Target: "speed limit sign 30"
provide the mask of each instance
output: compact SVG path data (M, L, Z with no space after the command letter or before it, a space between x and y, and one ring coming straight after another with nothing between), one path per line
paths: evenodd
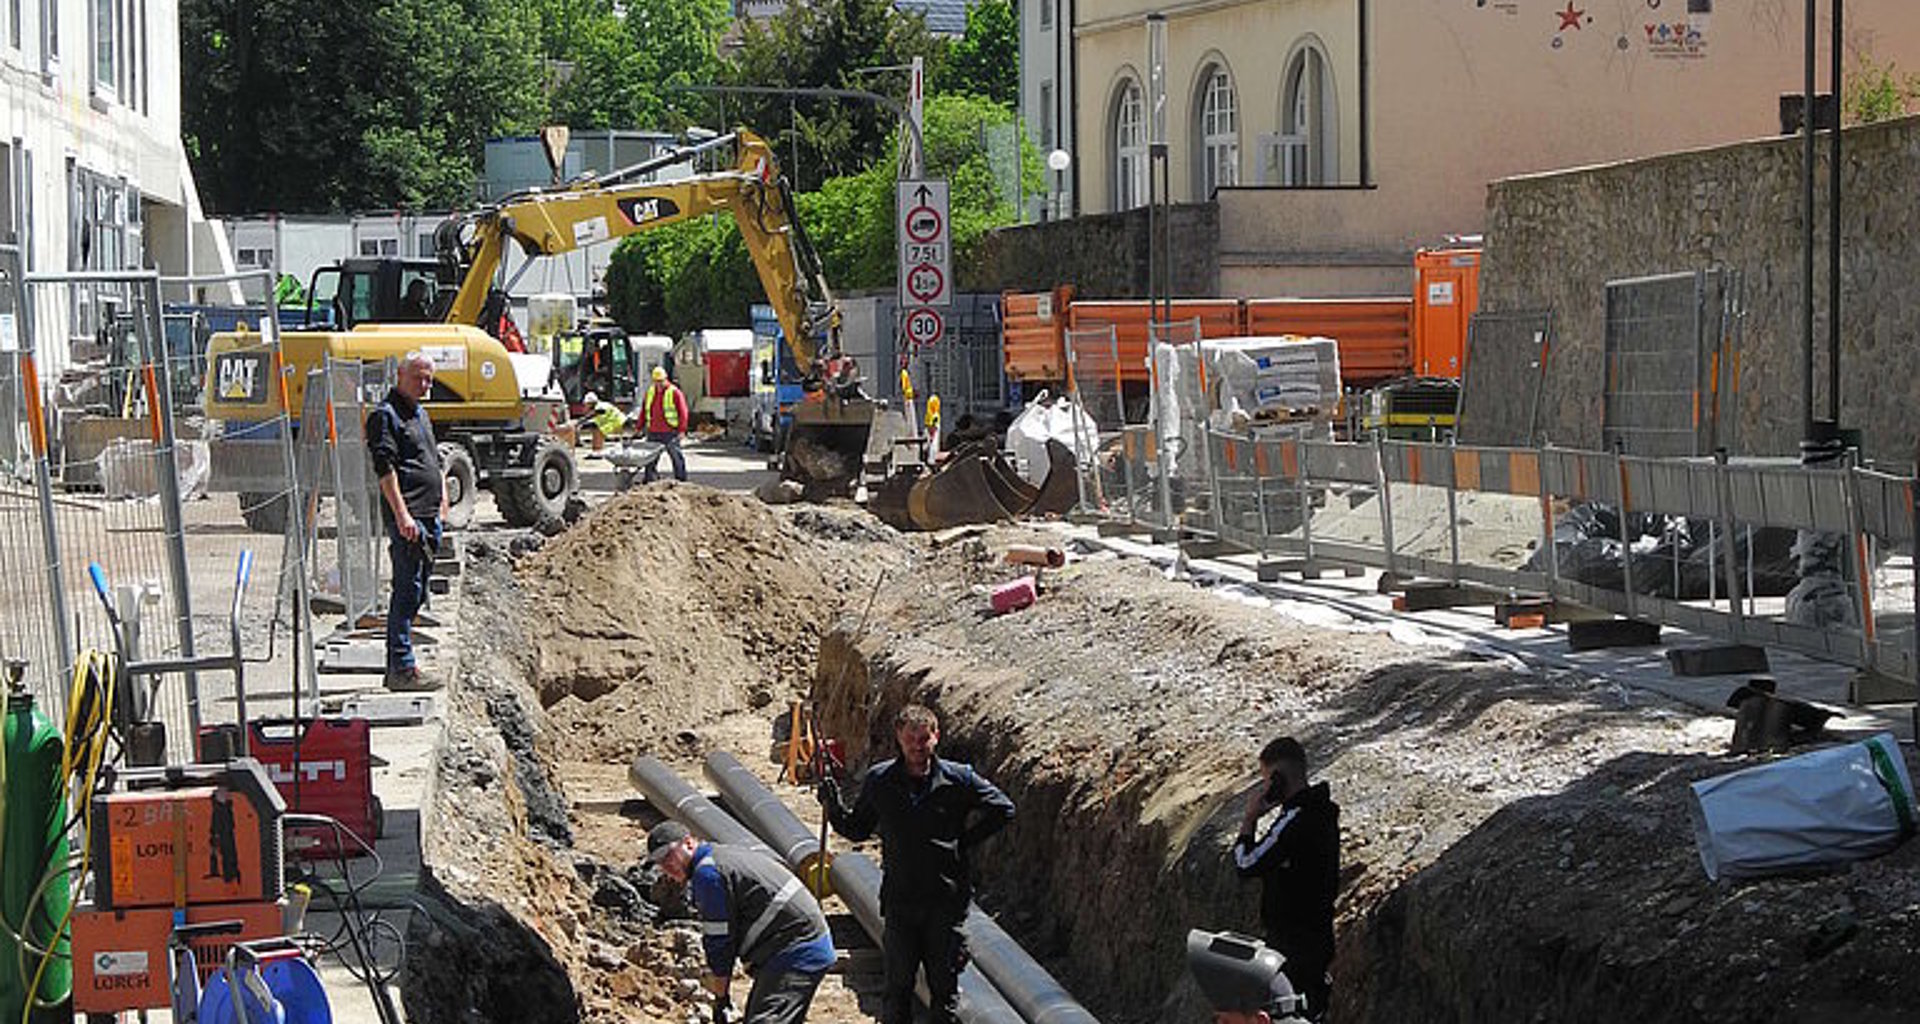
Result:
M908 312L905 323L905 334L917 346L926 346L936 343L944 335L944 321L938 311L927 308L916 308Z

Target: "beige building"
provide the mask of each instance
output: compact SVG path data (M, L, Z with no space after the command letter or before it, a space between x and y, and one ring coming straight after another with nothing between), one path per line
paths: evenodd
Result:
M1407 291L1412 249L1483 229L1488 181L1518 174L1600 163L1776 134L1781 128L1780 95L1802 89L1803 5L1799 0L1166 0L1080 0L1071 5L1075 156L1080 212L1107 212L1145 204L1153 115L1147 64L1148 13L1163 13L1167 28L1165 130L1173 201L1218 201L1220 289L1226 295L1352 295ZM1920 70L1920 22L1913 0L1855 0L1845 6L1848 59ZM1819 28L1821 90L1827 89L1827 25Z

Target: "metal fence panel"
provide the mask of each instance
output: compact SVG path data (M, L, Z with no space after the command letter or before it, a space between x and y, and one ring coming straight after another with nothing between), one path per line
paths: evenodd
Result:
M1704 271L1608 282L1605 287L1605 316L1602 447L1641 456L1678 457L1706 455L1714 448L1723 337L1723 278L1717 271Z
M1463 372L1456 436L1462 443L1531 446L1538 441L1539 403L1550 353L1553 318L1551 310L1504 313L1476 313L1470 320L1466 363Z

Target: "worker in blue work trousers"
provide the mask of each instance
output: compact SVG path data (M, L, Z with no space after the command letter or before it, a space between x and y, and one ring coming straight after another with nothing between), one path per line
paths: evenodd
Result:
M690 414L685 394L670 381L663 367L655 367L652 372L652 380L643 395L639 413L648 440L662 445L671 461L675 479L684 482L688 477L682 443L689 424ZM642 482L650 483L657 477L657 459L648 464L644 472Z
M855 804L846 808L832 773L823 771L818 793L834 829L851 841L865 840L877 830L881 838L884 869L880 900L883 922L882 949L884 964L882 1024L911 1024L916 970L924 969L933 1024L950 1024L954 1019L958 977L967 960L962 930L971 898L970 851L1013 820L1013 801L967 764L939 759L935 753L939 737L937 718L929 708L912 703L898 712L894 725L901 756L872 765L865 774Z
M729 989L735 961L744 963L753 980L742 1019L746 1024L801 1024L827 969L835 963L835 950L820 904L784 866L758 850L698 841L682 823L670 820L653 827L648 836L649 858L670 878L689 887L698 913L709 973L705 985L714 998L714 1024L733 1022Z

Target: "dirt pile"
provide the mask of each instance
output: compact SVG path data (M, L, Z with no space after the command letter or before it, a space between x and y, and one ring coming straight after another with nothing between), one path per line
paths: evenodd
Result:
M945 719L942 752L977 764L1021 802L1019 820L982 852L983 902L1106 1021L1192 1020L1204 1016L1184 975L1181 946L1188 926L1256 928L1257 886L1234 877L1227 855L1262 742L1280 732L1302 736L1342 807L1345 859L1335 1020L1352 1021L1675 1019L1780 1021L1845 1010L1871 1020L1920 996L1920 986L1892 966L1915 952L1914 850L1823 879L1712 886L1700 871L1685 818L1684 783L1740 766L1721 756L1731 724L1576 675L1544 676L1444 649L1403 646L1381 635L1314 628L1111 557L1088 558L1048 577L1040 604L1016 615L985 617L981 588L1014 574L992 562L992 550L1025 536L999 530L982 546L942 551L880 596L886 615L862 642L831 635L822 649L829 733L864 739L879 757L890 753L884 722L909 698L934 703Z
M640 752L656 752L690 731L741 709L765 707L805 692L822 630L857 590L863 594L881 565L898 563L903 553L895 533L858 512L825 508L772 508L751 497L694 486L640 488L618 497L520 563L518 574L526 610L539 698L553 720L562 758L627 763Z

